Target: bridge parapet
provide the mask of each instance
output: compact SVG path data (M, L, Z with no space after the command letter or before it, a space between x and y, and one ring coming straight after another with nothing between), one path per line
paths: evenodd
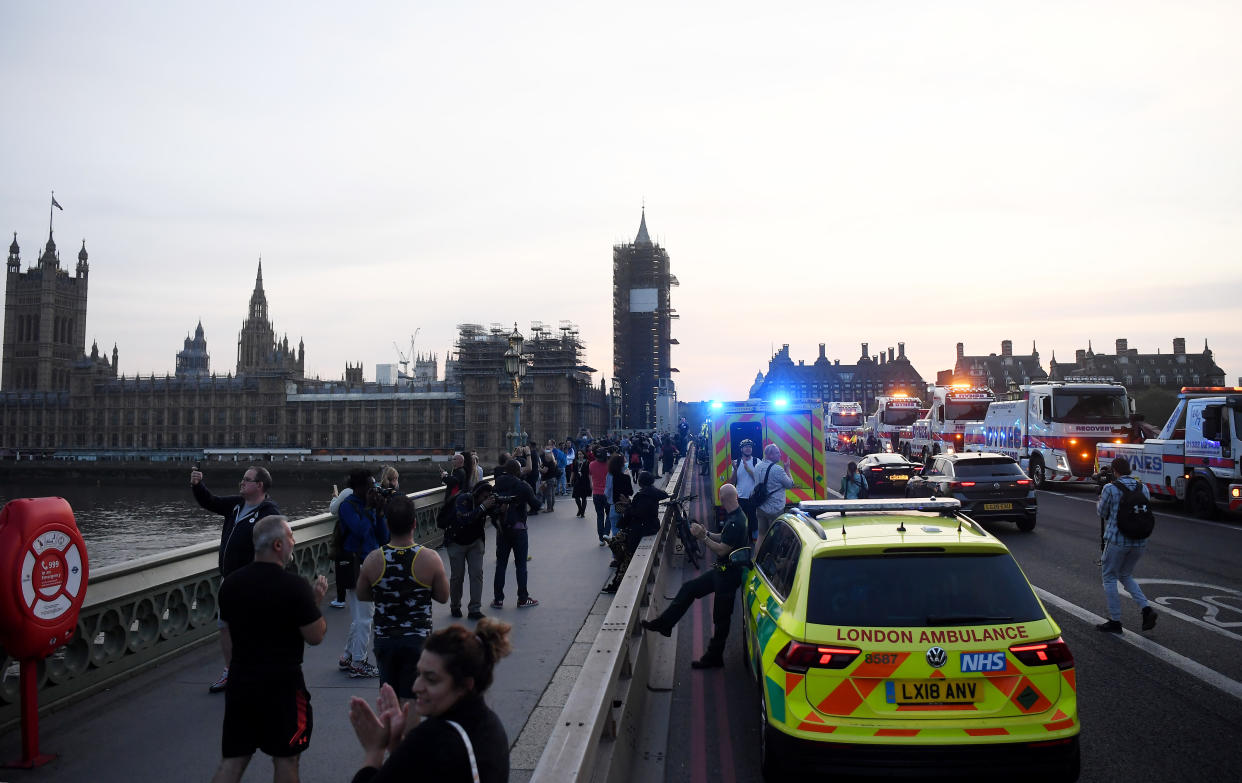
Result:
M221 579L218 569L218 544L214 541L184 547L92 571L74 639L37 666L40 713L50 711L95 693L158 663L217 637L217 595ZM335 515L322 514L290 521L296 540L292 569L310 580L322 573L333 582L334 570L330 549ZM0 647L0 731L16 724L20 718L18 663ZM442 504L444 488L434 488L409 495L416 507L416 541L437 547L442 537L434 519Z

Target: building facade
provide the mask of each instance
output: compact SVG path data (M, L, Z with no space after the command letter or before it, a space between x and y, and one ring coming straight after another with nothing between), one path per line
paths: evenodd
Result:
M678 283L671 273L668 252L650 239L646 225L644 209L634 243L616 245L613 249L613 315L614 375L620 400L619 429L651 429L656 426L661 400L675 411L675 387L672 380L671 347L675 342L671 334L671 321L678 316L671 306L670 290Z
M305 348L290 349L287 336L278 341L269 316L260 267L248 314L239 334L236 374L212 375L206 336L200 323L176 356L176 375L133 377L118 374L119 353L114 345L110 361L94 344L89 355L81 352L62 366L51 362L41 376L25 351L29 340L8 341L12 331L6 330L4 366L23 382L0 393L0 453L5 456L118 457L189 457L204 452L295 453L329 458L343 454L433 454L466 447L495 453L506 447L511 386L493 333L471 325L461 327L457 357L446 360L446 379L436 380L434 363L420 363L417 381L384 384L364 381L360 366L347 366L343 379L332 381L304 377ZM567 324L555 335L536 322L527 345L530 369L522 385L524 429L536 438L562 438L584 427L604 431L610 414L604 389L593 387L576 329ZM26 300L45 291L42 279L66 277L54 269L54 245L51 256L45 251L35 287L14 284L11 270L5 318L31 315ZM55 337L84 334L85 301L76 310L52 308ZM26 388L24 383L53 385L63 368L65 388ZM32 337L46 340L48 331L30 328ZM83 250L79 275L85 278Z
M925 383L906 356L904 343L898 343L896 352L891 347L875 356L869 355L869 343L861 343L861 355L854 364L842 365L839 359L830 362L826 356L826 345L821 342L817 359L809 366L802 359L795 364L790 355L788 344L783 345L770 360L767 374L758 375L748 394L749 398L785 399L791 402L817 402L846 401L861 402L867 411L875 410L875 397L901 392L918 397L925 394Z
M1048 374L1041 366L1039 353L1033 342L1031 355L1014 355L1012 340L1002 340L1000 354L976 355L965 355L964 343L957 343L955 364L951 373L938 373L937 382L942 384L968 382L975 386L986 386L999 396L1009 391L1011 386L1043 381L1048 379Z
M7 264L3 353L0 388L5 391L51 392L68 390L71 364L85 354L86 315L89 268L87 251L83 242L74 276L60 266L59 252L49 229L49 238L35 265L25 271L21 270L20 250L16 232L10 246Z
M1095 353L1089 340L1088 348L1076 350L1074 363L1058 362L1054 355L1050 363L1049 376L1052 380L1071 381L1079 377L1111 378L1131 389L1164 388L1175 392L1184 386L1219 386L1225 384L1225 373L1216 363L1206 340L1202 353L1186 353L1186 339L1178 337L1172 340L1172 353L1164 354L1160 352L1140 354L1136 348L1129 348L1127 338L1116 339L1114 354Z

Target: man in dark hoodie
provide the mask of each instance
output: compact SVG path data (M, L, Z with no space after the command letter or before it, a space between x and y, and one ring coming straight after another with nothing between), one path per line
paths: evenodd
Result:
M494 609L503 609L505 579L509 556L513 554L517 582L518 608L537 607L538 601L531 597L527 589L527 558L529 551L527 520L528 511L537 512L540 507L540 502L529 484L520 478L522 466L517 460L510 459L497 469L495 491L498 501L506 510L498 521L496 537L496 565L494 581L494 599L491 605Z
M251 466L247 468L239 486L239 495L217 497L210 492L203 481L203 474L195 467L190 476L193 495L200 506L224 517L218 560L222 579L232 572L254 560L253 530L256 522L264 517L280 515L279 506L267 496L273 482L270 473L262 467ZM220 678L208 688L211 693L223 692L227 684L229 662L231 658L232 645L227 624L217 620L226 667Z

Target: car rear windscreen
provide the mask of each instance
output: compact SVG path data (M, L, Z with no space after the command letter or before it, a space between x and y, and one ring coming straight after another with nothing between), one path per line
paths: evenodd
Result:
M859 627L966 626L1027 622L1045 619L1042 609L1013 558L1008 553L982 554L891 554L871 556L815 558L811 567L806 622L816 624Z
M998 478L1019 477L1023 475L1021 470L1017 464L1011 461L961 460L954 465L954 475L963 478Z

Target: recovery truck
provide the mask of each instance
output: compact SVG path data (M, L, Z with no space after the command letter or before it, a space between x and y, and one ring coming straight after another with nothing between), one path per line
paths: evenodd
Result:
M1101 443L1096 450L1101 478L1106 481L1112 478L1109 463L1119 455L1130 461L1132 476L1145 484L1152 496L1183 501L1189 514L1208 519L1219 511L1242 512L1242 477L1239 467L1242 462L1242 441L1238 429L1242 422L1242 387L1183 387L1179 395L1179 402L1158 436L1139 443Z
M777 401L750 400L743 402L713 402L710 444L713 503L719 507L719 489L729 477L731 463L741 457L741 440L750 439L754 444L752 455L757 459L762 459L763 446L774 442L789 459L790 474L795 486L785 491L787 502L826 498L825 459L822 405L784 404Z
M967 383L947 385L929 385L930 407L927 414L911 425L911 437L900 439L900 451L907 458L925 462L929 456L962 452L965 429L969 423L983 421L989 406L996 398L990 388L973 386Z
M879 439L880 451L898 451L900 439L911 439L913 425L922 415L922 402L919 398L911 397L903 392L897 392L892 395L876 396L877 410L867 419L867 429Z
M861 433L863 425L863 408L860 402L829 402L824 405L824 430L827 450L831 451L852 452L854 448L854 438Z
M1133 405L1124 386L1109 379L1069 382L1044 382L1019 386L1011 398L990 403L983 421L969 424L963 436L965 451L1002 453L1018 461L1039 489L1047 488L1050 482L1079 482L1096 481L1096 444L1127 441L1130 436Z

